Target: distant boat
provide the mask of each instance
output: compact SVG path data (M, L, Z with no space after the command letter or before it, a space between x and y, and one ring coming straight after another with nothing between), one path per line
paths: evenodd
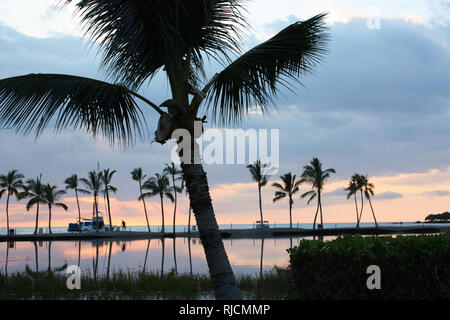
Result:
M110 225L105 225L103 218L103 217L99 216L98 219L98 224L97 221L97 217L93 217L92 219L85 218L81 218L81 219L82 220L77 223L69 223L68 230L70 232L93 232L97 231L97 223L98 225L98 231L102 232L107 231L112 231L117 230L117 226L113 226L112 229L108 226Z

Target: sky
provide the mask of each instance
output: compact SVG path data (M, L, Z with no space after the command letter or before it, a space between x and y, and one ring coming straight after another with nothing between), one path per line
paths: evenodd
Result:
M324 188L324 222L355 222L355 208L352 200L346 200L344 189L353 173L367 174L375 185L374 208L378 220L388 222L423 220L427 214L449 211L450 189L450 89L450 0L374 1L338 0L304 1L282 0L252 0L246 6L249 28L244 47L250 48L266 40L291 23L325 12L329 13L327 21L331 38L324 61L314 72L301 78L302 86L297 86L293 92L284 91L277 102L277 110L264 115L251 113L241 127L245 129L278 129L280 137L279 157L280 167L277 175L270 177L270 182L279 181L279 175L290 172L298 176L313 157L319 157L325 168L337 169ZM117 170L113 183L120 191L112 198L112 213L115 224L125 219L129 225L146 224L142 206L137 200L138 187L129 175L133 168L142 167L148 176L162 171L164 164L170 162L173 142L163 146L150 141L140 142L129 148L111 147L101 139L95 140L84 133L67 130L55 136L51 128L38 139L20 136L9 130L0 130L0 174L18 168L28 179L43 173L43 180L62 187L64 179L74 173L83 176L98 165ZM99 68L99 58L84 38L72 5L62 9L55 7L56 0L0 0L0 78L33 73L67 73L105 80L105 75ZM251 179L245 165L214 165L206 165L214 208L219 224L251 223L259 219L257 186ZM273 204L274 190L270 183L263 190L264 219L278 223L288 223L288 201ZM140 93L158 104L169 98L168 84L163 74L158 74L149 86L142 86ZM315 211L314 204L307 205L298 195L294 200L293 221L311 224ZM34 212L26 212L24 203L12 202L11 224L15 226L33 226ZM74 195L69 191L64 200L69 206L69 212L53 212L54 226L65 226L76 218ZM161 217L158 199L149 199L150 224L160 225ZM178 224L186 224L188 210L186 197L183 193L178 206ZM149 111L146 115L150 132L154 132L158 118L156 113ZM82 201L83 216L89 217L91 199L85 196ZM5 225L5 199L0 199L0 227ZM172 205L166 200L166 221L171 221ZM362 222L371 222L371 211L364 211ZM212 74L221 69L212 63L209 69ZM46 227L46 216L44 212L41 216L41 225ZM307 185L301 187L301 193L309 190Z

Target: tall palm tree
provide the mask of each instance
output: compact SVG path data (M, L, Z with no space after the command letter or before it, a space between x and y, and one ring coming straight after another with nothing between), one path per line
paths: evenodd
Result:
M358 191L360 191L362 187L361 182L361 175L356 173L350 179L348 187L344 190L348 191L347 198L348 199L354 195L354 199L356 211L356 222L357 220L356 228L359 229L360 215L358 208L357 197L356 193L357 195ZM363 207L363 200L361 197L362 206L361 204L361 210Z
M296 176L289 172L287 174L280 176L283 185L279 183L273 183L272 186L276 188L275 196L273 200L274 203L284 198L288 197L289 203L289 207L290 227L292 230L292 207L294 202L292 197L299 191L299 187L302 182L302 179L296 180Z
M95 136L101 134L112 142L132 143L136 137L147 136L145 118L135 99L142 101L145 107L155 110L160 116L156 141L162 144L169 140L174 130L181 129L194 136L194 120L206 113L222 124L240 123L255 104L265 112L273 108L280 88L298 83L300 77L315 69L324 56L328 37L324 13L305 21L293 23L271 38L242 54L243 31L248 29L243 8L245 0L192 0L188 2L177 0L158 1L136 0L67 0L63 3L75 2L88 35L101 51L102 64L112 83L76 76L56 74L33 74L0 80L0 125L28 134L34 131L38 136L50 124L55 125L57 132L70 126L87 131ZM202 239L216 297L220 299L236 299L242 297L225 251L214 213L205 172L202 165L197 142L190 138L193 152L184 152L181 166L184 173L192 207ZM153 78L158 71L164 72L170 86L171 97L159 106L137 92L142 85ZM210 57L222 63L224 69L210 78L206 78L205 63Z
M110 230L112 230L112 224L111 211L110 200L109 196L110 192L116 193L118 189L112 185L111 186L111 181L113 176L116 172L116 170L110 171L109 167L108 169L104 169L102 173L101 174L101 178L104 189L103 191L106 197L108 217L109 217Z
M362 186L361 190L363 191L365 198L367 198L369 202L369 203L372 213L375 223L376 228L378 228L378 225L373 208L371 201L371 196L374 196L374 191L375 187L373 183L370 182L368 177L366 174L365 176L361 176L361 186ZM361 214L362 216L362 211Z
M140 194L138 198L140 201L141 199L143 203L145 216L148 229L148 232L151 232L148 217L146 206L145 199L146 198L142 197L143 193L143 189L142 188L143 182L147 175L143 174L142 168L136 168L131 172L132 178L133 180L138 182L139 186L139 192Z
M93 195L94 199L93 206L93 216L96 216L97 221L96 226L96 231L98 231L98 225L99 227L98 220L98 212L99 214L98 205L98 196L100 191L102 187L102 175L100 172L96 171L90 171L88 174L88 178L81 178L80 180L85 186L89 191L89 193Z
M40 204L45 204L44 197L44 184L41 183L42 178L42 174L34 180L32 179L27 180L23 192L19 194L19 199L30 198L26 206L26 210L29 211L36 204L36 217L34 234L37 234L38 231L39 217Z
M52 208L55 207L59 207L67 211L69 207L65 204L61 202L59 202L62 195L63 195L67 192L64 190L58 190L58 188L59 187L48 184L44 186L43 191L43 202L47 204L48 205L49 213L49 231L50 235L52 232L51 228Z
M335 169L332 168L324 170L322 168L322 164L318 158L313 158L309 165L304 166L304 170L301 176L301 180L311 185L312 188L313 189L301 195L301 198L309 197L308 204L315 198L317 197L317 206L316 213L314 219L313 229L315 230L316 223L318 212L320 211L321 224L323 228L322 200L322 193L323 187L326 181L332 173L336 173Z
M81 223L81 212L79 200L79 193L84 194L89 194L89 191L82 189L79 187L80 181L78 178L77 174L73 174L64 181L65 185L66 185L65 189L71 189L75 191L76 201L77 201L78 217L78 221L80 225ZM79 230L81 233L81 226Z
M262 208L262 200L261 189L267 184L268 180L268 164L262 164L260 160L258 160L253 164L251 164L246 167L250 170L251 178L257 183L258 189L259 201L260 219L260 223L262 227L264 223Z
M173 224L173 234L175 235L176 216L177 204L177 193L181 193L184 187L183 182L181 186L181 187L176 186L176 181L183 181L182 175L182 171L177 168L173 162L169 165L167 163L163 171L166 174L171 176L172 182L172 186L174 197L174 203Z
M168 198L173 204L174 200L174 197L172 193L173 189L170 187L170 183L168 177L164 174L155 174L155 176L148 179L143 185L143 189L150 191L142 194L142 198L157 196L161 197L160 198L161 209L162 217L162 225L161 232L163 233L165 232L164 213L164 207L163 200L164 196Z
M19 190L23 188L23 180L24 176L16 170L12 170L5 175L0 175L0 200L6 192L7 197L6 202L6 211L7 231L7 235L9 235L10 224L9 223L9 207L10 197L15 196L18 200L20 191Z

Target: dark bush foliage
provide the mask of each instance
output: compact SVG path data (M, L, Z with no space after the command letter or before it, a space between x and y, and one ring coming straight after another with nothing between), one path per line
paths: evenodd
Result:
M329 242L302 240L297 248L288 249L290 256L290 265L293 281L292 297L299 299L450 299L450 233L438 235L400 236L395 238L382 236L378 237L345 236ZM371 274L367 272L367 268L372 265L380 266L381 273L381 289L369 290L366 283Z

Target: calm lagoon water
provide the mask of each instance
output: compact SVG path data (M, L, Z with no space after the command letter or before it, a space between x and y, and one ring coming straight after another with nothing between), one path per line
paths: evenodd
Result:
M102 240L88 241L18 242L0 242L0 272L14 273L24 271L27 265L33 270L43 271L58 268L65 264L72 265L79 265L84 273L101 275L108 272L127 271L135 272L143 270L158 272L170 272L173 268L179 273L185 273L208 274L208 269L202 246L198 238L182 238L172 239L161 239L118 241L108 241ZM231 264L236 274L258 274L262 271L272 270L274 266L285 267L288 263L288 255L285 249L297 245L303 239L312 239L312 237L285 237L281 238L251 239L224 239L224 244ZM17 228L17 234L33 233L33 228ZM328 224L326 228L350 226L355 224ZM145 231L146 227L131 226L132 231ZM67 232L65 227L54 227L53 232ZM233 228L249 228L253 225L233 225ZM335 239L335 236L323 237L325 241ZM177 231L184 231L186 227L177 226ZM221 229L231 228L231 225L222 225ZM166 231L172 231L171 226L166 226ZM299 225L303 228L313 227L308 225ZM379 224L386 226L399 224ZM283 224L276 227L284 227ZM153 231L157 230L156 226Z
M33 270L43 271L60 267L65 264L72 265L80 265L83 272L98 275L118 271L139 271L143 270L159 272L168 272L175 268L180 273L208 274L208 270L202 246L198 238L179 238L175 239L163 239L120 241L106 241L102 240L86 241L21 242L9 243L4 242L0 243L0 271L5 272L7 267L8 274L24 271L27 264ZM285 267L288 262L287 248L297 245L302 238L293 238L239 239L224 239L224 244L229 258L235 273L248 274L257 274L261 271L271 270L275 266Z

